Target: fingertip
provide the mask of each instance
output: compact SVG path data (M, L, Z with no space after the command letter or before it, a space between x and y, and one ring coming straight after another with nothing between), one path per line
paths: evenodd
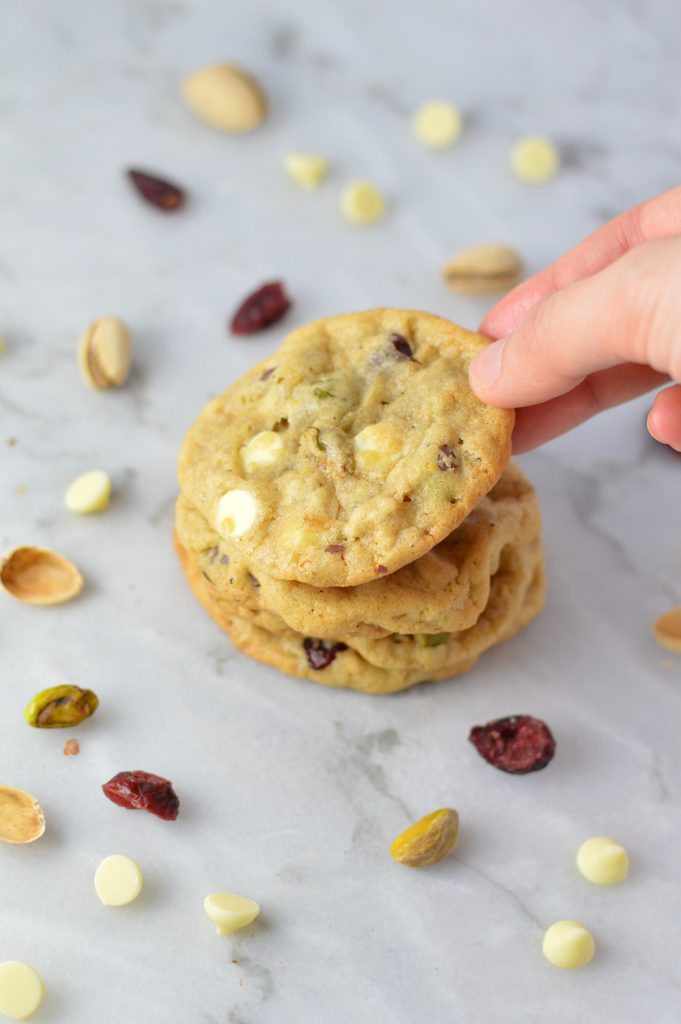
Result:
M681 385L674 385L659 392L656 396L647 418L647 428L651 436L660 443L665 444L677 451L681 451Z
M503 351L509 337L507 337L492 343L482 350L473 361L469 369L469 380L472 388L479 397L488 401L500 376Z

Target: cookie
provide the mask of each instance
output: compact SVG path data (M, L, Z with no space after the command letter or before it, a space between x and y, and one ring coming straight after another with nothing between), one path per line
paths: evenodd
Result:
M246 619L241 608L221 597L203 574L194 559L178 544L178 554L192 590L202 605L243 652L288 674L330 685L377 693L395 692L420 682L447 678L469 670L484 650L512 636L540 611L544 600L543 556L540 543L536 541L529 548L522 570L522 586L510 587L510 580L518 565L504 565L493 579L488 605L475 625L432 646L423 647L419 638L398 637L399 643L393 645L392 638L373 640L329 640L303 635L275 622L268 628L260 614Z
M182 495L177 504L176 529L180 543L197 558L201 569L220 594L247 609L266 608L277 613L291 629L319 637L354 636L376 638L394 633L425 633L452 632L467 628L477 620L488 600L491 578L498 569L501 553L508 545L523 546L540 536L540 515L535 490L517 465L511 462L496 485L464 522L434 549L393 574L350 588L317 588L294 581L277 580L260 571L257 578L232 544L222 540Z
M499 478L509 458L514 412L488 407L475 396L468 385L468 366L487 341L441 318L415 311L379 309L320 320L294 331L276 354L254 368L206 407L188 433L179 456L179 479L185 498L249 565L252 572L320 587L355 586L392 573L426 553L458 526Z

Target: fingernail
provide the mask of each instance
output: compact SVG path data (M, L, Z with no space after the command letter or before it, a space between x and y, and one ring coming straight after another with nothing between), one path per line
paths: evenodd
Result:
M500 375L503 350L510 336L507 336L494 342L484 349L475 359L471 365L470 370L471 379L480 389L488 390L496 383Z

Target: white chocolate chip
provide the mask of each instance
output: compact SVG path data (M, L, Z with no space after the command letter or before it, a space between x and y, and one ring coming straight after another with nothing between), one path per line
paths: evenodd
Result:
M590 932L579 923L572 921L559 921L551 926L544 935L542 950L545 957L555 966L566 969L574 969L584 966L590 962L595 952L595 944L594 939Z
M282 455L284 447L281 435L273 431L262 431L253 436L240 450L240 457L244 471L250 473L266 468L276 463Z
M245 534L253 525L257 516L257 507L256 500L250 492L242 489L235 489L226 492L219 501L216 522L216 528L221 535L226 538L237 538Z
M382 220L385 215L386 207L384 198L379 190L371 182L360 180L356 180L347 185L341 196L341 207L344 217L349 221L357 225L369 225Z
M417 110L412 120L412 129L417 139L426 147L440 150L448 147L454 143L461 135L463 124L461 115L457 108L443 100L434 100L426 103Z
M548 139L539 137L525 137L517 141L511 150L511 166L516 176L522 181L533 184L541 184L553 178L558 170L560 162L559 152L553 143Z
M68 488L65 497L65 503L69 511L80 514L88 514L104 510L108 507L111 491L111 480L103 470L94 470L83 474L74 480Z
M94 882L96 892L102 904L109 906L123 906L131 903L139 897L143 884L142 872L137 864L129 857L122 855L113 855L104 859L99 865L96 871Z
M264 121L267 113L267 100L258 82L244 69L232 64L223 63L209 66L196 72L185 79L182 88L183 97L187 105L196 116L213 127L229 133L245 133L253 131Z
M8 961L0 964L0 1014L12 1020L25 1020L32 1016L42 1003L44 995L44 985L39 975L30 965L17 961Z
M362 471L376 469L387 471L394 463L401 450L400 440L396 433L388 424L380 423L367 426L354 437L355 456L355 465Z
M623 846L610 838L602 836L597 836L589 839L582 844L577 853L577 866L582 875L593 884L602 885L611 885L619 883L626 879L628 873L629 863L627 851Z
M215 924L218 935L227 935L250 924L260 914L260 905L254 900L231 893L219 892L207 896L204 901L204 909L211 921Z
M298 184L302 187L309 190L318 188L328 172L329 162L326 158L311 154L296 152L286 155L283 160L283 166L286 173Z

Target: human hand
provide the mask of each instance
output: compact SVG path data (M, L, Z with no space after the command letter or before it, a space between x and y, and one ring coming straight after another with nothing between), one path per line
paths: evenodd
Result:
M499 302L484 319L479 330L497 340L474 360L470 373L471 385L481 399L493 405L518 408L512 446L514 453L524 452L566 431L600 411L629 400L670 379L681 383L681 187L677 187L618 216L542 271L520 284ZM681 452L681 385L677 383L657 394L648 417L648 430L655 439Z

